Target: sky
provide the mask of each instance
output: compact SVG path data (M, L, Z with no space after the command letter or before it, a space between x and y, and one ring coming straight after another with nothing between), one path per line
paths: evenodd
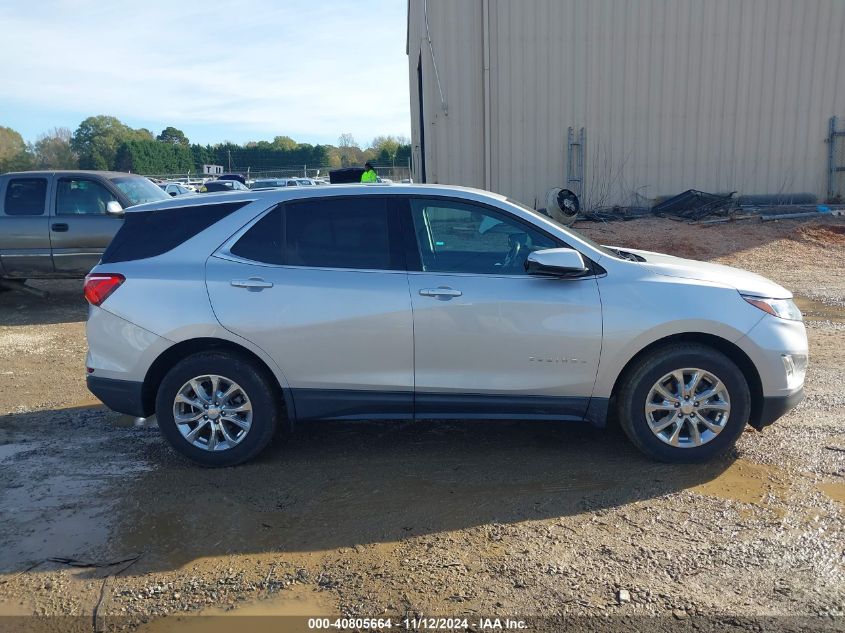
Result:
M146 127L156 134L169 125L182 129L191 141L203 144L229 141L241 143L287 135L300 142L337 144L338 135L349 132L365 148L375 136L386 134L410 136L408 69L405 50L406 0L327 0L295 2L291 0L183 1L139 0L2 0L0 14L0 125L15 129L29 142L56 126L74 130L85 117L100 114L113 115L134 128Z

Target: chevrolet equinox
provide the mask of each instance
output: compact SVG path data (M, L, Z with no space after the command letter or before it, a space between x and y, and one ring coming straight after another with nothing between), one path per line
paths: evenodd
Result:
M178 452L205 466L230 466L251 459L265 448L279 425L312 420L397 419L482 419L586 421L600 427L613 415L635 446L653 459L676 462L705 461L731 448L747 424L759 430L774 421L802 399L808 348L802 317L789 291L763 277L737 269L645 251L603 246L518 203L490 192L440 185L352 185L226 193L146 204L127 210L122 227L84 283L89 308L87 372L88 388L111 409L136 416L156 415L160 430Z

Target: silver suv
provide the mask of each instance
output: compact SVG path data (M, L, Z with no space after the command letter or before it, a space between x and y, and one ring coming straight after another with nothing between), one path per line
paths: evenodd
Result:
M448 186L354 185L221 194L144 205L127 211L125 223L85 283L88 302L88 388L112 409L137 416L156 414L161 431L177 451L206 466L230 466L257 456L283 422L335 419L505 419L587 421L601 427L614 416L635 445L652 458L668 461L702 461L730 449L747 423L760 430L797 404L802 396L807 357L806 329L789 291L763 277L740 270L648 252L605 247L512 200L483 191Z

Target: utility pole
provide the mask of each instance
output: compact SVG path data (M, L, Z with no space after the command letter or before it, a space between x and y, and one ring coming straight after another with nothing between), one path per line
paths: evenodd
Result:
M231 150L229 149L227 149L228 159L228 171L231 172Z

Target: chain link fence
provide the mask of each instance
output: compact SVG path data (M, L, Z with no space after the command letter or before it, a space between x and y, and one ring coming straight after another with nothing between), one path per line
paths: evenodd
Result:
M329 171L336 168L325 166L316 167L305 165L273 168L263 168L259 170L253 170L249 167L241 167L233 166L230 171L224 172L241 174L249 181L268 178L329 178ZM374 164L373 167L380 178L396 182L408 182L411 178L411 171L409 166L380 165ZM190 172L184 173L152 174L141 174L149 178L161 181L203 181L216 178L212 176Z

